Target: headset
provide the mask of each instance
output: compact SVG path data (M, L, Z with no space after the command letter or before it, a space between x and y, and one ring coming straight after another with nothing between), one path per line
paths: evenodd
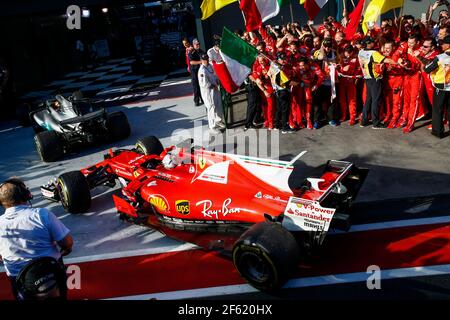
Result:
M12 184L17 187L14 190L13 197L15 202L28 202L32 200L33 196L28 188L20 179L15 178L11 178L7 180L0 184L0 188L7 184ZM1 200L0 201L0 205L2 205Z

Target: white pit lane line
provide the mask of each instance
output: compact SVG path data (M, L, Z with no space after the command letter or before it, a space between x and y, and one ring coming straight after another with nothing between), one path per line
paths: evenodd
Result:
M0 133L3 133L16 130L21 128L25 128L22 126L19 126L15 127L2 130L0 130Z
M203 297L218 295L239 294L257 292L256 289L248 285L232 285L226 286L178 291L153 294L123 297L113 298L112 299L136 300L157 299L177 299ZM198 246L188 243L177 246L168 246L137 250L126 251L104 254L81 257L77 257L64 259L66 264L72 264L110 259L121 258L145 255L198 249ZM334 230L330 230L329 234L335 234L376 230L389 229L401 227L450 223L450 216L428 218L403 220L367 224L355 225L347 232ZM295 288L365 281L367 278L367 273L361 272L359 273L353 273L304 278L291 279L283 288ZM438 265L432 266L394 269L381 271L382 279L390 279L423 276L450 274L450 265ZM4 267L0 265L0 273L5 272Z
M148 300L152 299L163 300L172 300L194 298L205 298L215 296L220 296L238 294L254 293L259 291L247 284L237 285L224 286L178 291L139 295L112 298L103 300ZM301 278L293 279L289 280L283 288L287 289L302 288L329 285L362 282L367 281L370 274L363 272L351 273ZM440 265L422 267L403 268L393 269L381 270L381 280L428 276L445 275L450 274L450 264Z

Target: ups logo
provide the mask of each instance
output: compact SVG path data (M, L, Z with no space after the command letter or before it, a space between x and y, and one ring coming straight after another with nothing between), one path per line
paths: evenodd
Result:
M175 202L175 206L176 210L179 214L188 215L190 212L190 202L187 200L179 200Z

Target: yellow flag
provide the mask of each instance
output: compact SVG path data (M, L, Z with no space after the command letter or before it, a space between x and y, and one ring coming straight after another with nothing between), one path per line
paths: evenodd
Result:
M200 19L204 20L208 18L217 11L224 7L225 6L237 1L239 0L203 0L203 1L200 7L202 12L202 18Z
M306 1L307 0L299 0L300 5L304 4Z
M364 33L366 34L368 30L368 23L373 21L373 23L377 22L380 15L391 10L395 8L402 7L404 3L404 0L372 0L367 7L364 14L363 29Z

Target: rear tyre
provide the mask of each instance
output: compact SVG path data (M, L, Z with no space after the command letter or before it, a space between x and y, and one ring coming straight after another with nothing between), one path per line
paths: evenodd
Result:
M91 199L90 188L88 183L84 175L79 171L73 171L62 174L58 179L56 185L59 195L62 204L66 211L73 214L80 213L84 213L88 211L91 205Z
M147 136L149 137L139 138L135 146L137 151L137 152L146 155L160 155L164 150L163 146L158 138L154 136Z
M29 115L31 108L29 104L25 103L24 103L17 106L16 111L16 117L19 123L19 125L26 127L30 126L31 124L30 116Z
M244 279L254 287L261 291L272 292L277 290L282 287L291 276L296 268L299 261L299 247L295 239L292 234L280 225L275 223L263 222L254 225L244 232L235 244L233 250L233 261L236 268Z
M110 114L107 116L107 120L106 124L110 139L113 141L118 141L129 137L131 130L127 117L123 111L119 111Z
M36 134L34 138L37 151L42 161L47 162L51 162L55 161L63 156L64 151L61 139L55 131L43 131L45 132L40 132Z

